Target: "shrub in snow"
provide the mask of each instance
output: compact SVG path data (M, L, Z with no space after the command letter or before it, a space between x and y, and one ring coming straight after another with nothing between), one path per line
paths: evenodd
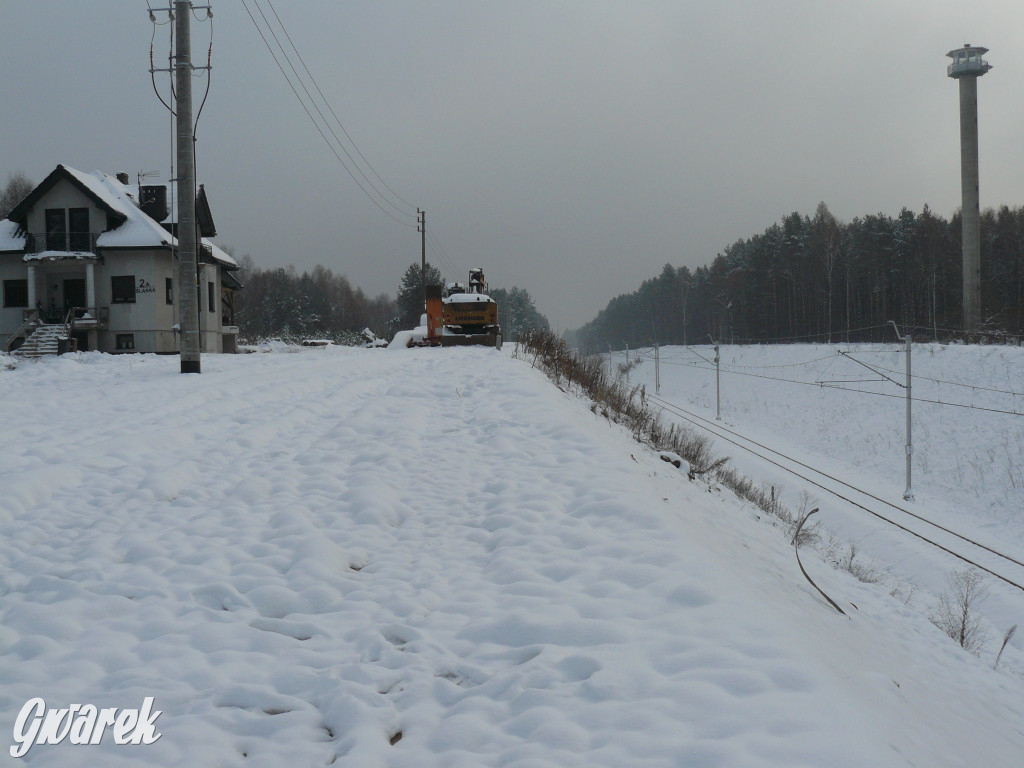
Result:
M1015 624L1005 633L1002 644L998 653L993 667L994 669L998 668L1000 659L1006 646L1016 633L1017 625Z
M987 633L977 612L978 605L987 597L988 591L980 573L975 568L952 572L948 578L948 589L943 594L931 617L932 622L967 651L978 656L987 638Z

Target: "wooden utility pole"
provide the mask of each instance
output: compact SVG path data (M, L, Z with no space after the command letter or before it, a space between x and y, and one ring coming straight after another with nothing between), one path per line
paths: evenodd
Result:
M421 234L421 276L423 301L425 312L427 303L426 290L426 234L425 211L418 208L418 230Z
M192 102L192 75L190 25L192 6L191 0L175 0L175 29L176 129L178 166L177 185L178 225L177 234L178 256L178 295L180 342L180 373L200 373L200 336L198 310L197 265L197 242L195 212L195 177Z

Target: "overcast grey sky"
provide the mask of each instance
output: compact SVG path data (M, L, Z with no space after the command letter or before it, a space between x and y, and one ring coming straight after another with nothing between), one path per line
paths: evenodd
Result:
M643 0L272 0L292 39L355 143L390 188L422 209L447 256L427 255L451 279L463 279L469 266L482 266L493 286L524 286L558 329L578 327L617 296L659 272L662 264L700 266L737 238L752 236L793 210L810 215L822 199L839 219L927 205L947 218L959 205L958 84L946 76L946 52L967 42L988 47L992 69L979 83L981 207L1024 204L1024 3L1017 0L725 0L696 2ZM240 0L214 0L213 85L198 130L198 166L220 233L219 242L265 266L325 264L371 294L394 293L405 268L420 257L416 224L399 225L370 203L332 154L295 98ZM85 170L161 172L155 183L168 180L173 139L170 118L153 93L149 72L150 23L145 0L1 0L0 180L18 170L39 181L60 162ZM205 61L210 25L193 23L194 58ZM166 66L168 26L156 34L157 66Z

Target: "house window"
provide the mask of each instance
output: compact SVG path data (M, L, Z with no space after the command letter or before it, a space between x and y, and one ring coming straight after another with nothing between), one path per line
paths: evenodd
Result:
M115 345L116 350L135 350L134 334L116 334Z
M111 299L112 303L136 303L135 279L134 275L111 276Z
M3 307L28 307L28 282L25 278L20 280L5 280L3 284Z
M61 209L45 209L45 216L46 240L46 250L51 251L64 251L67 249L66 234L66 220L65 211L62 207Z
M221 298L222 325L229 326L234 325L233 318L233 296L231 291L222 289Z
M166 304L173 305L173 278L167 277L169 278L165 278L165 284Z
M89 213L89 208L70 208L68 212L70 251L91 252Z
M215 314L217 306L215 296L215 283L211 281L212 282L208 282L208 311Z

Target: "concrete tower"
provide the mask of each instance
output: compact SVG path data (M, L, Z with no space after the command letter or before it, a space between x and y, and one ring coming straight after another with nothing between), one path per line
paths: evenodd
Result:
M959 80L960 109L962 216L963 288L963 324L965 332L974 332L979 329L981 316L979 173L978 166L977 78L986 73L991 67L982 57L989 49L965 44L963 48L953 50L946 55L953 60L946 70L949 77Z

